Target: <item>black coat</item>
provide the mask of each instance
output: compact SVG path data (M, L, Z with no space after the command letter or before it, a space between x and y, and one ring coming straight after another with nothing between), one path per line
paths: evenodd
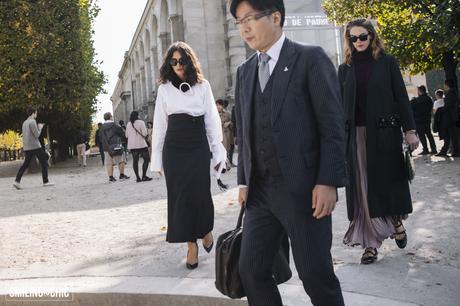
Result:
M412 108L416 125L420 126L423 125L430 124L431 120L433 106L433 102L431 98L426 94L423 94L418 97L412 102L411 103Z
M389 55L384 55L377 60L374 59L372 73L368 83L366 122L367 144L366 142L367 160L368 198L369 211L371 218L386 216L407 214L412 212L412 204L402 148L402 135L401 126L404 131L415 129L415 124L405 85L398 65L395 59ZM339 68L339 78L347 120L346 121L347 144L346 148L347 154L347 169L350 180L350 184L346 187L348 216L351 221L354 215L355 187L353 158L356 148L355 138L356 134L356 129L354 124L356 83L353 65L342 64Z
M458 100L458 96L455 90L449 89L451 90L446 91L444 100L445 104L445 110L443 118L445 121L446 126L450 127L455 126L457 121L458 121L458 107L459 102Z

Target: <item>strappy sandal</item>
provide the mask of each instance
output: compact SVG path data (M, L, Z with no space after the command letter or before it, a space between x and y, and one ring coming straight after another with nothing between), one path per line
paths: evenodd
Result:
M373 263L377 260L378 256L378 252L376 248L369 247L367 248L366 248L361 258L361 263L364 264L369 264Z
M393 225L395 229L396 232L392 235L392 238L394 238L397 245L400 249L404 249L406 247L408 239L407 238L407 234L402 222L400 219L397 219L393 218ZM399 228L403 227L403 231L398 231Z

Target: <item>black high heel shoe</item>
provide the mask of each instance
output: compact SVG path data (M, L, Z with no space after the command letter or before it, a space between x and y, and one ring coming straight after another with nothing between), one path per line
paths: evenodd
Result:
M404 227L401 220L399 219L394 219L393 222L394 227L396 232L392 235L392 238L394 238L397 245L400 249L404 249L406 247L407 243L408 242L406 229ZM401 226L403 229L403 231L398 232L398 230Z
M209 246L205 246L204 243L203 241L203 247L207 253L210 253L212 250L214 243L214 239L213 239L212 240L212 241L210 245ZM212 233L211 235L212 239L213 237L212 238Z
M190 270L196 269L198 266L198 245L195 241L195 243L197 250L197 262L193 264L191 264L186 261L186 268ZM187 256L188 258L189 251L187 252Z

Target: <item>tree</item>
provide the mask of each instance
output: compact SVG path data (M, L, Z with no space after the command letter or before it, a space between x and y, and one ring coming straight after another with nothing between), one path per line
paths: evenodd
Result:
M91 126L91 116L96 110L96 96L103 91L105 80L103 73L99 70L98 63L95 59L92 36L92 24L99 11L93 0L5 0L0 2L0 19L2 23L0 30L0 131L11 128L19 131L21 123L24 119L24 110L31 104L39 108L39 121L48 123L51 136L50 143L57 143L63 153L72 142L79 129L89 130ZM66 158L68 154L64 153L61 157Z
M457 85L456 69L460 60L460 1L456 0L388 0L384 1L374 0L326 0L323 6L329 19L341 24L345 24L353 19L361 17L368 17L376 20L378 25L377 30L384 40L387 51L397 57L402 67L410 70L411 73L423 73L433 69L444 69L446 79L453 79Z

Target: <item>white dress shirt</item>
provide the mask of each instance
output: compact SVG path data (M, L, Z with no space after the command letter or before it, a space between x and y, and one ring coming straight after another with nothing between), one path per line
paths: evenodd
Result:
M221 171L225 165L227 153L222 143L223 137L221 122L217 109L210 84L206 80L200 84L198 83L185 93L178 89L170 82L159 86L156 102L153 125L151 165L151 170L155 172L163 171L162 154L168 123L168 116L172 114L187 114L195 117L204 115L206 133L210 149L212 153L211 168L211 174L219 178ZM217 171L213 168L220 163L220 167Z
M276 65L280 55L284 42L286 38L285 34L283 33L276 43L270 47L270 49L265 53L270 56L269 65L269 69L270 75L271 75ZM258 58L261 52L257 51Z

